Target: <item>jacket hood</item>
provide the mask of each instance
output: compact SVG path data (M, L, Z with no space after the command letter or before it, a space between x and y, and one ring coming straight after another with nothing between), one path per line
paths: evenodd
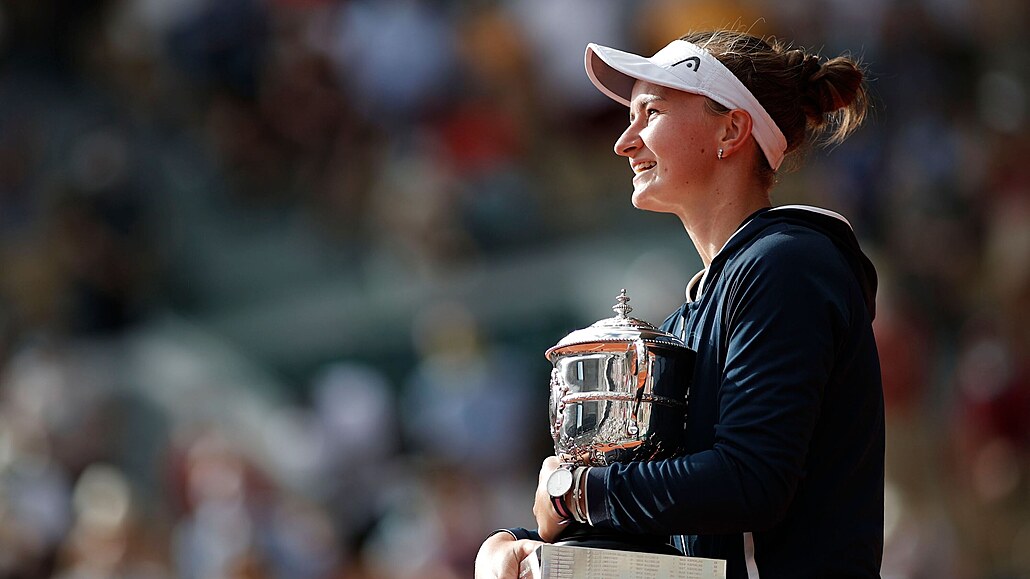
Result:
M845 256L862 290L871 319L875 318L875 299L877 287L877 275L873 264L862 251L850 223L842 216L831 211L819 208L799 205L792 205L764 209L754 214L746 223L727 243L719 253L721 255L732 255L736 249L744 245L765 228L776 223L787 223L815 230L829 238ZM715 257L714 263L719 261L719 256Z

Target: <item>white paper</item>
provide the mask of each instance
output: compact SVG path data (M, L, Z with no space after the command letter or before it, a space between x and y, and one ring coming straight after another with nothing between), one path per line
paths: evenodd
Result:
M523 561L520 570L519 579L726 579L726 562L722 560L659 554L557 545L543 545Z

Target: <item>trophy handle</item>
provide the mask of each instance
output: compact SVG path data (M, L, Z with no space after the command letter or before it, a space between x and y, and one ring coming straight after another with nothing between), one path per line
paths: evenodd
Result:
M643 396L649 373L646 368L647 364L647 356L646 345L642 339L637 338L633 343L633 348L635 352L633 359L633 366L631 370L631 375L636 378L636 387L634 403L630 419L627 424L627 431L631 436L635 436L639 433L638 420L638 416L640 407L643 401Z
M635 361L636 361L633 373L635 375L640 375L642 370L642 366L646 366L647 360L646 345L642 339L638 338L634 341L634 346L636 354ZM643 376L646 378L646 371Z
M568 387L561 378L559 369L556 367L552 369L550 386L551 392L551 411L552 415L551 432L557 452L560 433L564 420L564 408L566 404L564 398L568 391Z

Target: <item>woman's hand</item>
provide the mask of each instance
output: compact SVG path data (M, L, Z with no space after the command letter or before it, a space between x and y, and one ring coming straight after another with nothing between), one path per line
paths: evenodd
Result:
M547 542L553 542L565 528L568 521L563 521L552 505L551 498L546 487L547 481L552 472L556 470L560 464L559 459L553 455L544 460L540 471L533 510L538 526L538 532L543 540Z
M518 579L521 562L543 543L527 539L517 540L506 532L500 532L488 537L481 546L475 561L475 579Z

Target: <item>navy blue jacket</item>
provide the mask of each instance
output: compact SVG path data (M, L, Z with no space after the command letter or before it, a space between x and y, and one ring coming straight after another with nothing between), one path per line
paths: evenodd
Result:
M879 577L883 538L884 418L879 363L871 325L875 310L876 275L846 220L803 208L775 208L754 214L711 262L700 292L669 317L663 328L682 337L698 354L688 405L685 435L686 454L672 459L643 463L616 464L588 472L587 495L590 523L596 527L634 533L675 535L674 541L687 555L727 559L729 579L747 577L743 533L750 533L761 579L794 578Z

